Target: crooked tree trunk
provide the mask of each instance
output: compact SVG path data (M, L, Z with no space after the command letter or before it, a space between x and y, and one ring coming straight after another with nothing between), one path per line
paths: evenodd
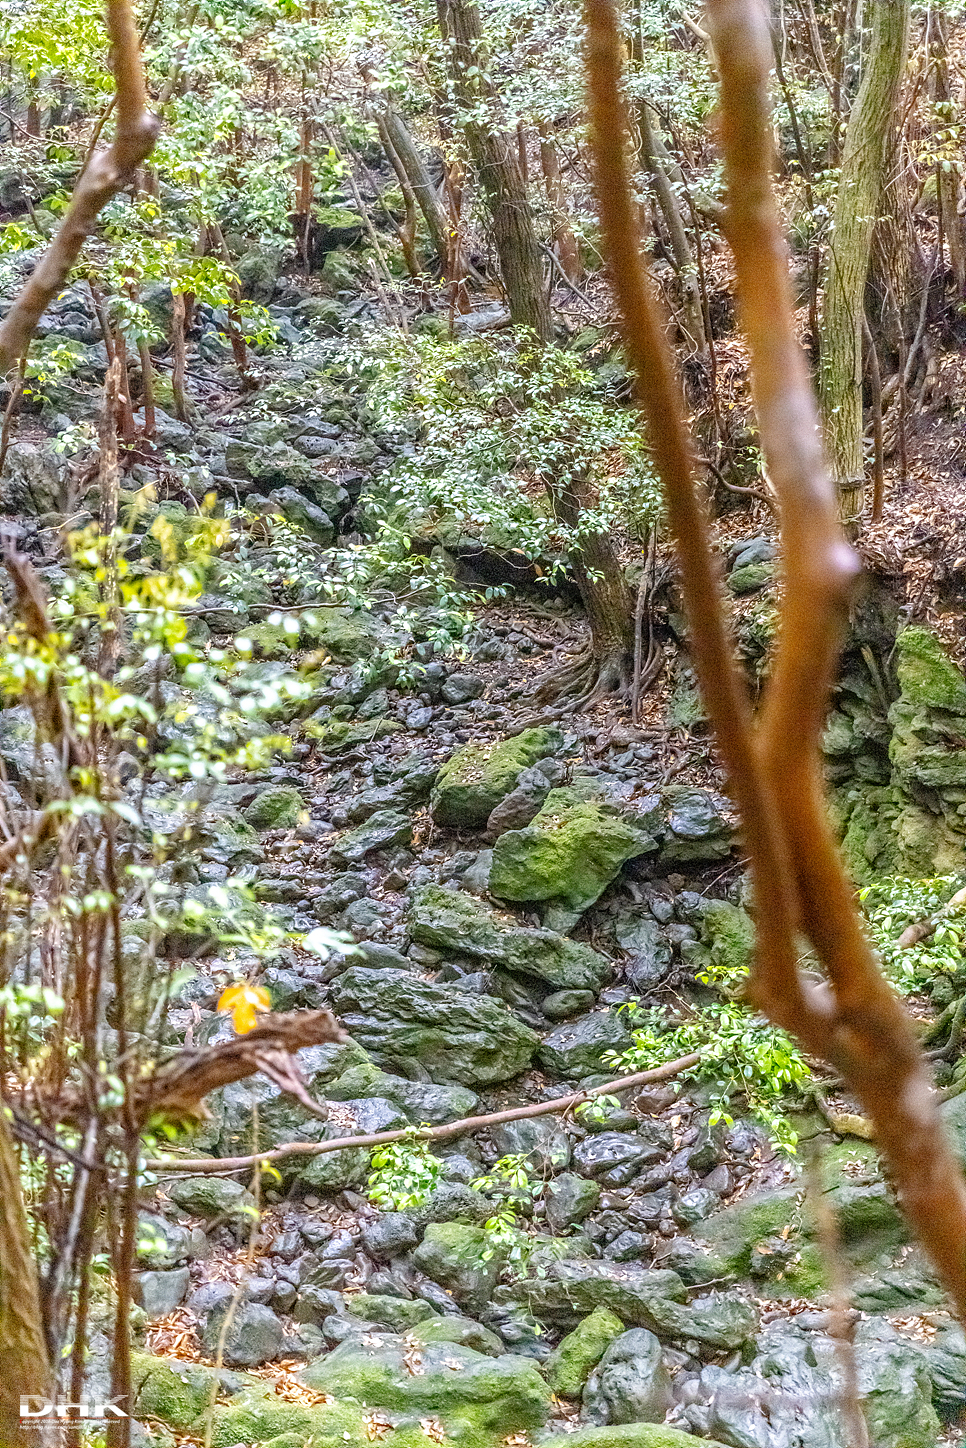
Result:
M832 477L839 493L843 520L854 520L861 511L863 498L862 333L865 291L876 219L881 207L908 44L910 0L877 0L867 65L848 121L832 233L829 249L822 320L820 391L825 442Z
M641 163L650 175L659 207L668 233L682 304L684 326L697 352L702 354L706 348L705 324L696 265L680 209L667 172L657 149L654 129L649 104L643 99L637 109Z
M23 1200L17 1156L3 1105L0 1101L0 1364L0 1445L31 1445L36 1448L43 1442L34 1423L21 1424L19 1416L20 1395L50 1395L52 1380L41 1319L37 1276Z
M541 341L551 341L553 333L551 313L544 283L542 263L524 176L520 166L516 136L511 136L502 122L493 88L487 76L480 20L475 0L437 0L440 30L448 50L454 92L463 115L462 122L469 150L485 195L508 309L513 323L531 328ZM488 110L490 119L479 119L483 110Z

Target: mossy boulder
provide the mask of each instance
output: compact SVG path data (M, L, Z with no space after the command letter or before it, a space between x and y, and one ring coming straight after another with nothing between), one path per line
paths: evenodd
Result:
M448 1292L458 1304L472 1312L479 1312L490 1301L506 1257L506 1249L496 1244L484 1228L453 1222L428 1224L422 1243L413 1252L412 1259L415 1266Z
M579 1398L590 1373L600 1360L608 1346L624 1332L624 1325L620 1318L605 1308L598 1308L579 1323L573 1331L565 1336L544 1365L545 1376L553 1391L561 1397Z
M733 570L727 577L727 588L736 595L746 595L758 591L773 581L775 573L774 565L766 562L751 562Z
M212 1448L233 1448L239 1444L265 1444L285 1435L298 1434L302 1443L318 1444L320 1448L333 1448L337 1444L360 1448L368 1441L362 1405L355 1403L331 1403L312 1405L286 1401L267 1388L253 1388L233 1398L228 1404L218 1404L213 1411ZM201 1421L195 1426L203 1433Z
M346 1309L349 1315L383 1326L395 1333L404 1333L429 1319L438 1317L430 1304L420 1299L411 1300L362 1292L346 1298Z
M137 1419L156 1418L177 1430L185 1431L207 1410L216 1376L210 1368L174 1359L164 1359L134 1351L131 1361L133 1417Z
M560 928L570 928L587 908L596 901L627 860L658 848L658 842L646 831L623 817L619 810L599 800L589 799L573 789L552 789L539 812L525 828L505 832L495 841L488 885L492 894L505 900L547 902L554 914L553 923Z
M749 970L755 946L755 925L746 910L725 901L715 900L708 903L704 910L701 921L701 938L708 950L716 973L724 980L731 982Z
M481 829L497 804L513 789L522 770L555 753L563 746L563 735L552 727L536 727L494 744L474 741L463 746L441 768L431 795L431 811L437 824L447 827L466 829Z
M329 1394L344 1403L356 1402L391 1413L436 1415L456 1440L478 1441L481 1434L504 1435L542 1426L551 1411L551 1393L532 1361L508 1354L497 1359L451 1343L426 1344L419 1350L420 1373L411 1371L411 1351L404 1339L387 1337L379 1346L366 1346L350 1338L309 1365L302 1373L302 1381L313 1390Z
M515 974L537 978L558 989L579 989L597 991L610 974L610 961L588 946L572 941L550 929L521 926L512 916L496 912L471 895L430 884L414 892L406 921L411 938L422 945L472 958Z
M389 1069L418 1062L435 1082L473 1086L507 1080L528 1067L539 1037L501 1002L487 996L475 996L450 985L422 981L405 972L351 967L332 983L333 1006L346 1026L378 1062Z
M384 638L384 629L372 615L364 611L335 606L314 606L303 615L302 628L308 640L340 661L352 662L371 658L374 650Z
M541 1321L571 1327L598 1308L605 1308L627 1325L656 1329L652 1308L658 1302L686 1303L686 1287L676 1272L664 1269L646 1268L635 1262L620 1263L604 1260L569 1257L552 1263L543 1276L531 1276L498 1288L494 1295L497 1302L521 1302Z
M910 704L923 709L942 709L955 714L966 715L966 681L958 668L949 658L936 636L925 627L911 626L900 632L896 644L896 673L903 696Z
M276 786L260 791L244 812L245 821L254 829L261 830L292 828L296 825L306 808L304 800L298 789L291 786Z
M545 1437L541 1440L540 1448L723 1448L717 1440L701 1439L665 1425L640 1423L620 1426L584 1427L562 1435Z
M167 1187L168 1195L176 1205L196 1216L208 1219L239 1214L248 1214L247 1209L255 1204L252 1195L240 1182L214 1176L178 1177Z

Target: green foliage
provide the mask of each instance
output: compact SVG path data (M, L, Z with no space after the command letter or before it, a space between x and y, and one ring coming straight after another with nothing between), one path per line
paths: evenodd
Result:
M403 1140L386 1144L374 1149L371 1158L371 1172L368 1179L369 1199L384 1210L395 1211L411 1210L422 1205L439 1184L442 1176L442 1165L439 1159L433 1156L426 1141L418 1133L418 1128L412 1127Z
M526 1153L515 1153L500 1158L487 1173L474 1180L471 1185L475 1190L498 1197L497 1209L484 1223L487 1241L482 1253L483 1260L489 1260L500 1251L507 1263L521 1270L525 1269L532 1249L531 1239L522 1224L523 1212L529 1213L533 1203L543 1192L543 1183L533 1181L530 1175L528 1159Z
M627 524L640 531L656 516L661 502L637 422L574 354L554 348L537 349L526 333L451 340L382 332L355 343L341 343L334 363L345 376L366 383L368 402L382 431L411 446L391 471L381 535L406 542L416 533L474 537L537 561L555 556L564 548L579 548L581 536ZM572 533L554 517L546 482L561 490L575 479L586 479L597 504L585 509Z
M961 877L941 876L919 880L902 877L886 877L860 890L860 897L869 935L890 981L900 992L909 993L934 983L937 977L961 978L964 974L964 939L966 935L966 901L951 902L964 883ZM906 927L935 916L935 929L929 936L911 947L901 948L898 941Z
M714 1003L694 1011L687 1019L673 1025L663 1007L643 1009L635 1002L626 1007L634 1044L624 1053L607 1052L604 1059L619 1073L649 1069L698 1051L702 1059L678 1078L698 1082L710 1090L711 1122L732 1124L736 1100L765 1127L777 1148L793 1155L798 1138L786 1114L787 1109L801 1094L811 1075L805 1059L788 1035L738 1003Z

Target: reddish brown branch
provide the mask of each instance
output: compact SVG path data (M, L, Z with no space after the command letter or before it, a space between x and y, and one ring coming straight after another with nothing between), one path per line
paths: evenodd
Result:
M149 111L137 33L129 0L107 0L107 24L112 46L112 61L116 82L117 131L110 147L92 154L77 183L62 224L0 326L0 376L5 375L18 358L25 354L42 313L66 282L77 257L101 210L133 177L137 168L153 150L159 129L158 119Z
M745 325L751 346L753 387L769 473L781 507L786 577L781 640L757 748L731 651L704 522L694 494L680 392L648 289L624 151L627 126L620 100L620 37L613 0L587 0L591 110L602 222L626 336L677 543L696 667L743 818L758 902L758 943L751 987L759 1004L811 1051L832 1062L855 1090L873 1121L907 1215L960 1308L966 1312L966 1185L942 1132L934 1091L904 1012L875 967L829 824L821 782L819 741L856 561L839 528L835 494L821 458L815 402L793 328L786 255L771 185L771 128L767 92L770 49L767 17L757 0L709 0L708 15L722 82L722 134L729 187L728 236L734 250ZM806 994L796 966L796 930L800 927L811 939L833 987Z
M756 0L711 0L707 9L721 74L722 135L729 195L729 237L735 256L743 320L751 348L753 389L768 469L781 505L785 579L781 637L762 722L761 757L777 800L801 898L802 924L827 972L835 995L835 1016L822 1052L845 1076L873 1120L905 1211L962 1312L966 1311L966 1184L942 1129L934 1089L906 1014L879 972L853 902L853 891L837 849L824 797L819 743L857 560L841 532L835 492L821 455L817 412L803 357L794 335L786 253L770 180L772 131L768 93L770 46L767 17Z
M682 394L643 262L637 207L633 197L626 152L627 118L620 92L622 44L612 0L586 0L590 114L602 227L608 250L612 283L624 318L625 345L637 378L639 400L646 418L655 466L666 490L669 518L677 547L695 665L741 814L759 896L770 904L759 920L759 948L764 997L783 1006L784 1023L812 1045L822 1038L821 1015L816 1005L807 1002L796 969L794 934L798 914L790 865L770 789L756 762L749 701L737 667L722 605L720 580L709 545L706 519L694 485L693 446L685 427Z

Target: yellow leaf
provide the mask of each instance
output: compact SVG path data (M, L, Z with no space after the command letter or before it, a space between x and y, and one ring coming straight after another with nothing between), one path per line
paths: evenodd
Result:
M225 988L218 1001L218 1010L231 1012L234 1028L237 1034L245 1034L251 1031L257 1023L258 1012L267 1012L272 1007L269 992L263 987L256 987L244 982Z

